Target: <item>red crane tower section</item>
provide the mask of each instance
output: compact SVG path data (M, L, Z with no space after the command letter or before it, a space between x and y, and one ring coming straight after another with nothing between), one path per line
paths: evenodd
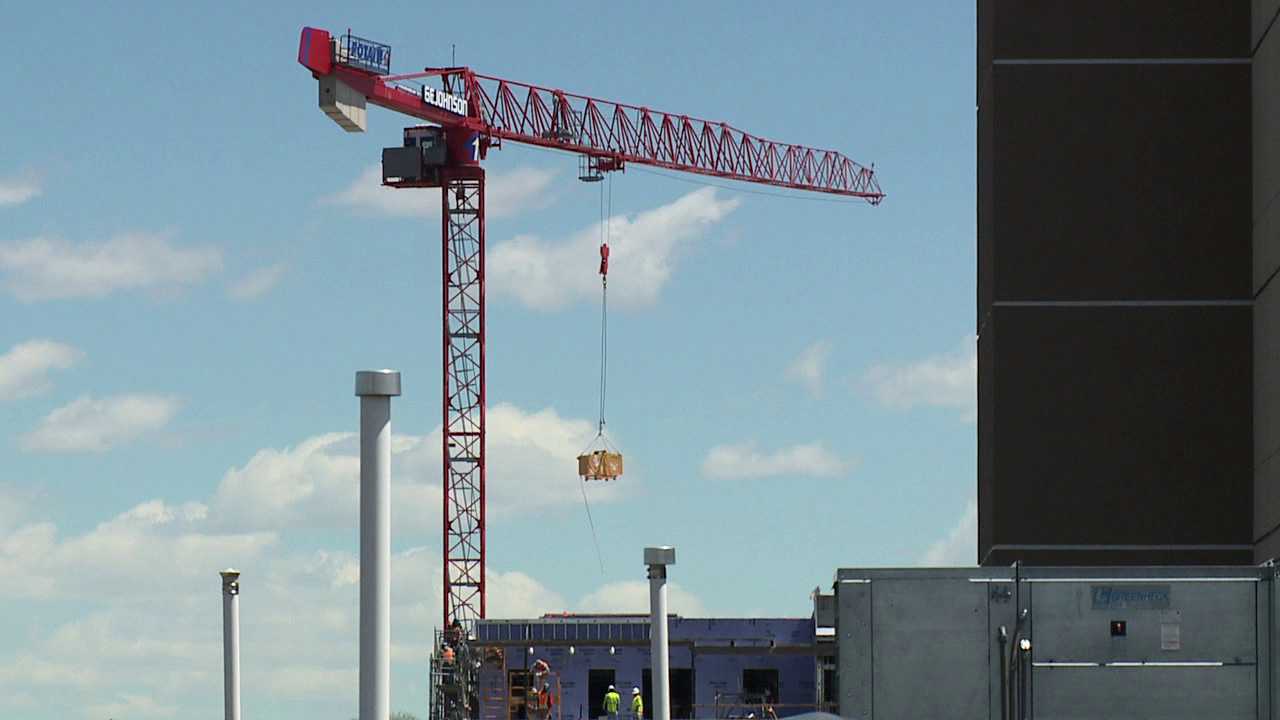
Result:
M442 187L443 285L443 494L444 628L456 621L465 625L485 615L485 336L484 281L485 175L480 163L489 151L511 141L580 154L580 178L592 181L632 163L719 178L862 199L874 205L884 198L871 167L860 165L839 152L771 141L728 125L479 74L467 67L430 68L418 73L390 75L391 48L349 34L336 37L321 29L303 28L297 60L319 80L321 108L347 131L364 131L366 102L430 123L404 130L404 146L383 150L383 183L393 187Z

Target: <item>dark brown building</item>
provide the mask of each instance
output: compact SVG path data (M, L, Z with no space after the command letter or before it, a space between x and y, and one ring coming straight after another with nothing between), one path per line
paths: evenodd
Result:
M1280 27L1273 31L1280 0L980 0L978 4L978 369L979 562L993 566L1021 560L1036 564L1110 564L1253 563L1280 555L1280 287L1280 124Z

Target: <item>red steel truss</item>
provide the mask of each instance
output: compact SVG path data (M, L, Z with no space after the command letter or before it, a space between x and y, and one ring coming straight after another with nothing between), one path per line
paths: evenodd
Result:
M444 372L442 433L444 476L444 628L455 620L466 626L485 615L485 518L484 245L484 170L476 166L448 170L442 186L443 261L443 344Z
M377 76L355 68L333 65L332 72L365 95L370 102L398 112L449 127L461 128L479 133L481 154L505 140L579 153L591 157L601 171L618 170L631 163L791 189L857 197L877 205L884 197L872 168L861 165L841 153L768 140L737 129L729 125L477 74L468 68L450 68L403 75ZM467 114L462 116L427 103L422 96L422 82L434 80L442 84L444 92L465 97Z
M394 183L403 187L442 187L443 202L443 327L444 623L468 625L485 614L484 173L474 157L458 160L474 138L480 159L505 140L577 153L587 158L584 169L590 176L620 170L630 163L778 187L859 198L876 205L884 198L872 168L861 165L838 152L767 140L728 125L479 74L466 67L439 68L403 75L378 74L390 64L390 48L372 58L355 52L356 45L377 45L348 35L337 44L326 30L303 28L297 60L317 78L334 77L373 104L444 127L450 142L450 160L440 179L419 183Z
M870 168L864 167L838 152L776 142L748 134L729 125L560 91L483 75L464 68L440 72L447 93L451 88L464 91L471 114L482 120L482 134L492 139L507 140L582 153L604 162L604 170L616 169L630 163L802 190L856 196L877 204L883 196Z

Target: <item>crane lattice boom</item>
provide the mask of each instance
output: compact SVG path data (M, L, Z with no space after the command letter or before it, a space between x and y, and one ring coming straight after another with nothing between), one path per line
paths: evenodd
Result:
M871 168L857 163L841 153L764 139L726 124L614 102L480 74L466 67L429 69L415 74L383 75L348 63L302 62L316 72L335 76L374 104L439 125L473 131L479 135L480 155L505 140L578 153L593 158L602 171L617 170L630 163L785 188L857 197L877 205L884 196ZM443 88L434 87L425 81L438 81Z
M403 146L383 150L383 183L397 187L438 187L442 188L443 289L443 349L444 625L455 638L462 626L485 615L485 448L484 171L480 164L489 150L509 141L577 153L584 158L583 179L595 179L633 164L797 190L860 198L874 205L884 198L873 171L838 152L767 140L722 123L613 102L476 73L468 67L439 68L392 76L390 47L351 35L333 36L321 29L303 28L297 60L319 81L320 107L344 129L354 132L366 129L366 102L430 123L431 127L406 128ZM458 698L451 708L466 708L468 699Z

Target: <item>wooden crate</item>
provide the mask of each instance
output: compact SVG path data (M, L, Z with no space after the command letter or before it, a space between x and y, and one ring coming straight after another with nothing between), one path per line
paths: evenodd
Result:
M588 480L606 480L613 479L623 474L623 456L619 453L604 451L596 451L578 456L578 469L579 475Z

